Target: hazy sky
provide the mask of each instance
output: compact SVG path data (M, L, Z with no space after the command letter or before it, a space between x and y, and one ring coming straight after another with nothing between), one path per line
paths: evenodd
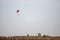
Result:
M60 36L60 0L0 0L0 36L16 36L17 34L17 36L30 34L31 35L37 35L39 33L43 34L41 35L45 34L53 36ZM16 10L18 9L22 11L22 15L17 15Z

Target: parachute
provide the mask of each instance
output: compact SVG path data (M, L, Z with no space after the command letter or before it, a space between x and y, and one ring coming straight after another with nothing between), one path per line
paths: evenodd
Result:
M17 14L19 11L21 10L17 10Z
M18 10L16 11L18 15L20 14L20 10Z
M22 11L20 10L18 10L16 11L18 15L22 15Z

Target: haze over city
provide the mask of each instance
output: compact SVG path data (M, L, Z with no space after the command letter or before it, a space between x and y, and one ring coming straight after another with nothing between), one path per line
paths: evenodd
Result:
M30 35L38 35L36 34L41 33L42 35L46 34L47 35L56 36L60 36L60 0L0 0L0 36L20 36L29 34ZM18 10L19 10L23 11L21 12L22 14L21 15L17 15L16 11Z

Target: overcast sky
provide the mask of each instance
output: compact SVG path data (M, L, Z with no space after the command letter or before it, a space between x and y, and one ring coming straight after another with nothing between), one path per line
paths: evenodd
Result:
M60 36L60 0L0 0L0 36L18 36L30 34L31 35L38 35L36 34L41 33L43 35L44 34L54 36ZM22 11L22 15L17 15L16 10L18 9Z

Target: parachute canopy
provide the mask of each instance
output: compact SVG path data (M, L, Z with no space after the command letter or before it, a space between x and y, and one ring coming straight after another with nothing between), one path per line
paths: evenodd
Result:
M22 10L18 10L15 12L19 15L22 15Z
M18 15L22 15L21 14L20 10L18 10L16 11Z
M21 11L19 10L17 10L17 13Z

